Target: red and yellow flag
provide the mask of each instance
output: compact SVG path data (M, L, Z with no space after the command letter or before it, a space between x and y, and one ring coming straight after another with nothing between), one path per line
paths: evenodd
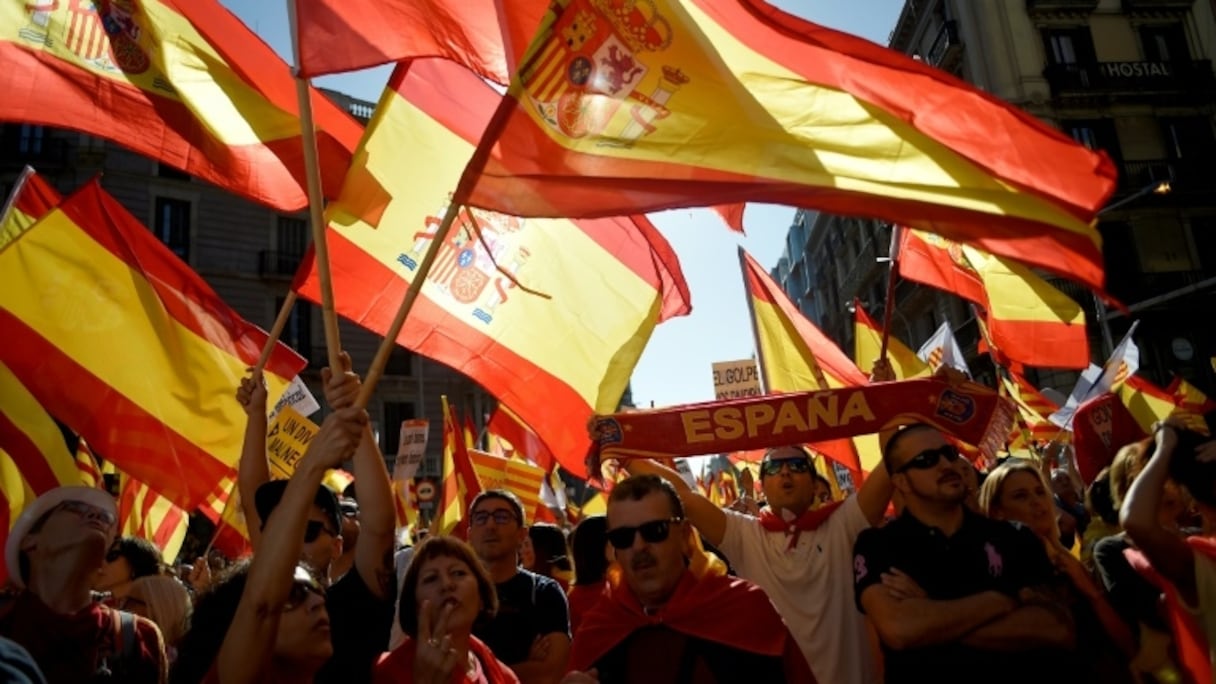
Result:
M283 211L306 207L305 173L295 82L285 62L216 0L148 0L108 2L1 0L0 9L0 91L6 94L0 105L0 120L68 128L104 138L243 196ZM330 197L336 195L360 134L359 123L314 89L311 93L322 179Z
M77 447L74 457L78 472L83 483L87 486L105 488L103 470L98 466L98 462L84 438L78 438Z
M882 331L866 312L858 300L854 300L855 318L855 354L856 364L859 369L873 369L881 354ZM930 367L902 342L892 335L888 339L887 357L898 380L920 377L927 377L933 373Z
M768 393L816 390L865 385L869 380L828 337L810 321L803 316L785 294L752 257L740 248L740 256L746 290L749 297L765 388ZM882 460L877 435L865 435L851 440L842 439L816 443L814 448L853 471L858 476L873 469Z
M593 413L615 410L655 324L690 310L687 286L672 248L644 217L578 221L523 219L480 211L464 212L443 243L420 295L396 342L464 373L509 406L531 427L567 470L582 475L589 441L581 428ZM329 251L336 305L340 314L371 330L385 332L434 237L466 161L500 97L472 73L440 60L426 60L399 67L382 98L342 197L330 206ZM373 196L380 187L392 195L376 228L358 220L369 188ZM317 276L309 262L297 276L296 289L305 297L319 302Z
M547 472L556 466L557 461L541 439L505 404L500 403L488 421L487 432L492 442L508 456L519 457L536 464Z
M462 523L473 500L481 490L480 485L463 438L459 421L453 408L449 404L446 396L440 396L444 418L443 429L443 480L437 524L439 534L454 534L464 536L465 529Z
M41 176L31 167L26 166L18 177L9 200L0 216L0 249L16 238L43 216L51 211L61 201L61 195Z
M234 467L219 483L200 510L216 527L210 544L230 559L240 558L252 552L250 536L237 489L237 471Z
M984 311L987 331L993 346L1010 361L1037 367L1070 368L1086 368L1091 361L1083 311L1079 305L1022 264L920 231L904 230L898 257L898 271L902 277L952 292L977 304Z
M160 495L147 485L123 473L120 474L119 527L121 535L139 537L150 541L160 548L166 562L171 563L176 559L186 535L189 519L187 512Z
M1151 434L1153 423L1162 421L1180 411L1174 395L1139 375L1132 374L1115 391L1143 431Z
M754 201L794 204L838 214L871 216L924 229L1100 287L1103 280L1100 237L1090 223L1116 187L1114 164L1015 107L923 63L863 39L817 26L782 12L759 0L657 0L645 3L561 0L546 18L523 60L483 147L485 166L455 198L485 208L521 216L606 216L630 212ZM444 35L464 33L461 25L440 21L433 26Z
M1185 416L1188 427L1204 434L1208 434L1209 428L1203 417L1216 410L1216 402L1210 399L1196 387L1179 376L1176 376L1166 391L1173 396L1178 407Z
M120 468L188 511L203 503L239 458L246 418L231 396L246 368L256 363L267 335L234 313L209 287L94 181L69 197L0 252L0 325L9 340L0 353L2 359L44 407ZM280 344L266 367L272 402L306 363L304 359Z
M468 455L482 490L503 489L514 493L520 500L526 513L531 515L538 507L542 507L541 490L546 474L544 470L536 466L517 460L500 457L480 450L470 449Z

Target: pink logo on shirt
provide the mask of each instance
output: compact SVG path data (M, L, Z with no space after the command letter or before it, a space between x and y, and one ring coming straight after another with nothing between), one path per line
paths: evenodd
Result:
M988 570L993 577L1000 577L1003 571L1003 559L991 543L986 543L984 547L988 562Z
M864 557L861 555L856 555L854 560L855 582L860 582L868 573Z

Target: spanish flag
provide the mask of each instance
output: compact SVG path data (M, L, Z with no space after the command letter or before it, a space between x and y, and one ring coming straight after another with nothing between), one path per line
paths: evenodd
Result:
M177 558L186 534L189 518L187 512L160 495L150 487L124 473L120 473L120 492L118 509L120 535L143 538L153 543L160 549L166 562L171 563Z
M305 170L295 82L285 62L216 0L140 0L136 2L91 2L44 0L0 0L0 93L0 120L67 128L106 139L280 211L306 207ZM360 134L360 124L314 89L311 93L322 179L331 196L336 195Z
M754 330L765 389L767 393L815 390L865 385L869 380L827 336L802 315L785 294L754 259L740 248L739 254L753 319ZM817 450L853 471L860 482L862 472L868 472L882 461L877 435L865 435L851 440L835 440L811 445Z
M40 218L51 211L61 201L61 195L41 176L31 166L26 166L19 176L3 212L0 212L0 249L18 237Z
M229 309L211 289L94 181L69 197L0 252L0 327L8 337L0 357L43 406L122 470L188 511L203 503L239 458L246 417L231 397L245 370L256 362L267 335ZM267 366L272 402L306 361L280 344Z
M217 485L200 510L215 525L211 545L230 559L241 558L253 551L249 532L241 504L237 487L237 471L234 467Z
M446 396L440 396L444 418L443 429L443 460L442 469L443 477L437 526L437 534L454 534L461 537L467 537L467 525L462 525L472 501L481 490L478 479L465 444L454 408L450 406Z
M872 369L880 357L882 345L882 331L866 312L858 300L854 300L855 324L854 342L856 364L859 369ZM910 349L892 335L888 339L887 357L897 378L901 380L929 376L932 372L929 366Z
M1216 411L1216 402L1210 399L1196 387L1179 376L1176 376L1166 391L1173 396L1177 405L1185 413L1188 427L1204 434L1208 434L1209 430L1208 426L1204 419L1205 415Z
M924 232L904 229L898 257L898 272L902 277L952 292L975 303L984 311L988 334L993 345L1010 361L1036 367L1085 368L1091 363L1084 313L1080 306L1024 265Z
M487 433L492 443L502 450L504 454L513 457L518 457L536 464L544 470L549 471L556 467L557 461L541 439L505 404L500 403L491 416L487 424Z
M763 201L899 222L1037 266L1099 289L1103 281L1100 236L1090 223L1116 187L1114 164L1023 111L937 69L863 39L817 26L775 9L762 0L658 0L630 3L595 0L558 0L522 60L457 201L514 215L590 217L672 208ZM435 30L462 35L461 25L437 20Z
M655 325L666 319L690 311L688 290L673 249L644 217L578 221L523 219L478 210L464 211L443 243L421 293L396 342L469 376L513 409L569 471L582 475L589 441L582 427L593 413L614 412ZM386 332L436 232L464 167L500 96L470 72L441 60L424 60L399 67L380 101L341 198L329 208L328 244L336 306L339 313L374 332ZM369 187L373 196L380 187L392 195L376 228L358 219ZM296 289L304 298L320 301L318 282L310 260L297 275Z
M1134 374L1127 377L1125 382L1115 390L1141 429L1151 434L1153 423L1164 420L1174 414L1183 413L1177 405L1175 396L1139 375Z

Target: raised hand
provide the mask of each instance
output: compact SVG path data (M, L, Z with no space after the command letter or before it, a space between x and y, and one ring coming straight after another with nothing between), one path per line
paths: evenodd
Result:
M447 632L447 621L452 609L450 605L444 607L432 627L431 620L431 602L425 599L419 609L416 654L414 665L414 681L423 684L447 684L456 668L458 655L451 643L451 639Z
M870 378L870 383L893 381L897 379L896 375L889 359L882 357L875 361Z
M338 467L353 454L363 435L363 431L368 422L367 412L362 409L352 406L331 412L323 422L318 432L309 445L305 457L328 469Z
M236 394L237 401L243 408L248 416L260 415L264 418L267 414L267 388L261 371L256 371L249 369L250 375L242 378Z
M344 351L339 353L341 367L336 374L333 369L326 367L321 370L324 394L328 405L335 410L353 405L359 393L361 385L360 377L352 371L352 363L348 354Z

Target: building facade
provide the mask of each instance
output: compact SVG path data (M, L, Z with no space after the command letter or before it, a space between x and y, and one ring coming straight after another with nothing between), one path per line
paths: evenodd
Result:
M1051 279L1087 310L1093 361L1101 363L1135 318L1142 321L1134 338L1141 351L1141 374L1162 386L1176 373L1209 392L1216 390L1216 378L1211 359L1216 353L1216 336L1200 321L1216 302L1216 172L1209 161L1216 150L1216 83L1211 60L1216 51L1216 11L1212 0L907 0L890 40L891 47L950 73L1028 111L1086 145L1107 152L1119 172L1119 188L1099 217L1109 291L1129 308L1131 316L1096 305L1091 293L1067 280ZM858 296L876 318L885 300L885 264L874 263L866 249L886 249L881 236L890 229L874 222L800 212L790 233L806 235L799 246L792 237L776 274L797 275L794 264L805 260L804 273L816 272L816 280L791 282L794 298L808 296L796 288L807 285L819 303L805 310L849 351L852 319L846 303ZM978 334L970 308L951 296L901 282L893 333L915 349L943 319L951 321L980 378L991 371L974 352ZM1077 374L1037 368L1031 381L1068 393ZM1156 194L1164 181L1170 187L1167 194ZM820 286L834 290L821 295Z
M312 239L307 211L286 215L232 194L107 141L74 132L20 124L0 125L0 189L6 197L25 164L33 167L64 193L70 192L100 174L102 186L210 284L220 297L243 317L268 331L287 295L293 275ZM441 476L442 429L441 394L482 427L485 415L496 405L492 396L470 379L447 367L397 347L367 408L389 467L397 453L401 421L415 417L431 420L427 456L419 471L419 476ZM298 301L281 339L310 361L302 377L323 405L319 370L328 363L320 307ZM365 374L382 338L350 322L339 319L341 346L350 354L356 373ZM365 123L375 105L330 92L330 96Z

